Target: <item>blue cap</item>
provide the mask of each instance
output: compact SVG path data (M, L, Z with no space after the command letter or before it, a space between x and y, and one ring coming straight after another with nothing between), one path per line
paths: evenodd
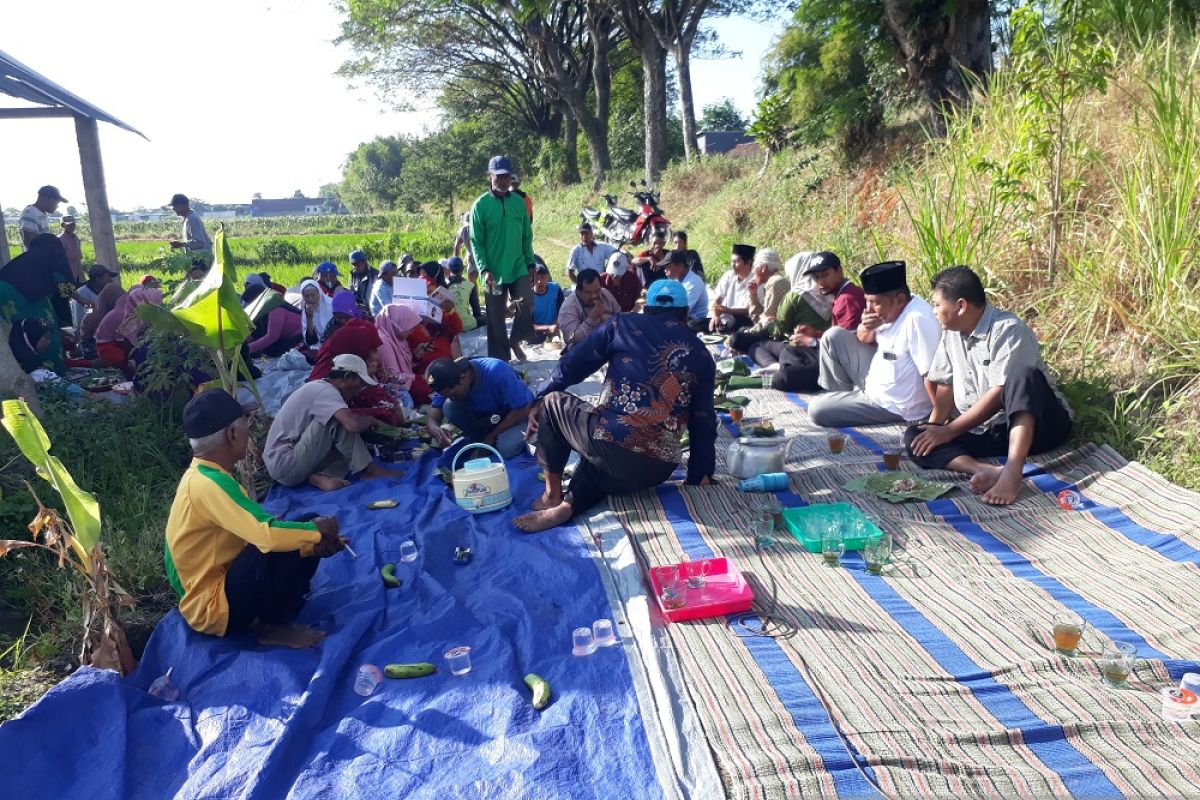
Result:
M459 257L453 256L446 260L446 264L445 265L448 270L454 273L459 273L463 270L464 266L463 260Z
M504 156L495 156L490 159L488 167L488 173L493 174L512 174L515 170L510 160Z
M669 279L660 279L652 284L647 293L647 306L663 308L678 308L685 309L689 307L686 289L681 282Z
M355 250L350 252L348 258L349 262L353 263L357 261L367 261L366 256L362 250Z
M334 263L327 261L320 263L316 269L317 273L327 273L340 274L337 267Z

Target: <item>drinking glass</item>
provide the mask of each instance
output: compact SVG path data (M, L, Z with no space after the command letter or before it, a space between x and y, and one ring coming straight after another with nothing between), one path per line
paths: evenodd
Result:
M699 589L706 585L706 577L711 571L712 565L710 559L702 559L698 561L690 561L685 563L684 567L687 577L687 587Z
M750 524L751 532L754 537L756 545L761 548L766 548L775 544L776 540L773 535L775 528L774 512L769 509L762 509L752 517Z
M1100 664L1105 682L1117 687L1127 687L1127 680L1132 671L1136 652L1136 646L1130 643L1113 641L1105 645L1100 660Z
M825 565L831 567L837 567L841 565L841 560L845 550L845 542L840 530L837 532L827 531L822 538L822 555Z
M594 642L597 647L606 647L618 644L614 631L612 621L607 618L602 618L594 621L592 627Z
M866 542L863 549L863 557L867 572L873 575L879 575L884 567L890 562L892 554L891 537L884 533L882 537L871 539Z
M399 551L399 558L401 562L408 563L416 560L418 556L418 548L413 540L407 539L401 545Z
M742 421L744 413L744 409L739 406L734 406L729 409L730 420L734 424L740 424Z
M572 653L577 656L584 656L592 654L596 648L593 631L591 627L581 627L573 630L572 635Z
M687 605L686 592L687 588L686 581L680 577L678 570L672 567L660 572L660 597L663 608L670 610L681 608Z
M843 452L845 445L846 438L844 434L836 433L832 433L828 435L828 446L831 454L839 454Z
M899 470L901 461L901 450L897 447L884 448L883 455L883 463L886 469L890 471L894 471Z
M1059 613L1054 616L1053 634L1055 649L1064 655L1071 656L1076 656L1079 643L1087 624L1077 615L1070 613Z
M775 373L773 372L765 372L761 374L762 386L763 390L769 390L773 388L773 382Z

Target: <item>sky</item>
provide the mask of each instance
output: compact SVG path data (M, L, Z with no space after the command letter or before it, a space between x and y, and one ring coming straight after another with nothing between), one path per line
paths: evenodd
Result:
M358 144L380 135L419 134L437 121L428 104L418 102L417 111L401 113L367 86L355 86L333 73L352 53L332 44L339 31L339 16L330 0L211 0L192 4L146 0L119 0L119 4L84 0L58 0L54 4L6 3L0 50L146 135L146 139L101 122L100 133L110 206L122 210L163 205L176 191L213 203L248 203L255 192L267 197L290 197L297 188L312 196L322 184L340 180L342 162ZM80 209L84 198L73 123L68 119L0 120L0 207L21 207L34 201L37 187L52 183ZM715 23L728 50L743 52L739 58L692 61L693 88L697 109L729 96L747 117L756 104L760 65L758 56L782 28L782 19L766 24L736 17ZM0 95L0 106L22 105L16 99Z

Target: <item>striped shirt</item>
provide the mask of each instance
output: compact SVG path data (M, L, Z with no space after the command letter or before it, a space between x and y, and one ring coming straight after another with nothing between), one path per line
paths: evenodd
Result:
M48 215L34 205L28 205L23 210L20 216L18 226L23 235L28 232L30 237L50 232L50 223Z

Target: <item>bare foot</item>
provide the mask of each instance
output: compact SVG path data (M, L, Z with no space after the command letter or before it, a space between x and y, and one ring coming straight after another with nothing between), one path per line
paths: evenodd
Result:
M994 465L983 465L980 469L973 474L969 482L971 491L977 494L984 494L994 486L1003 471L1003 467Z
M362 479L369 479L389 477L399 478L403 477L404 473L400 471L391 470L374 463L372 463L358 474Z
M514 525L527 533L539 532L566 523L573 515L573 507L564 502L552 508L532 511L514 519Z
M553 508L559 505L563 502L563 497L562 493L551 493L547 489L539 499L532 503L531 508L536 511L539 511Z
M1017 498L1020 492L1023 480L1021 468L1013 469L1005 468L993 485L983 496L982 500L986 503L994 505L1008 505L1013 503Z
M517 361L522 362L527 361L527 357L524 351L519 345L512 343L510 346L511 350Z
M302 649L316 646L326 635L324 631L305 625L294 623L282 625L270 625L262 623L256 623L252 628L260 645L268 646L280 646L298 649Z
M349 482L343 478L339 478L319 473L317 473L310 476L309 483L323 491L334 491L349 486Z

